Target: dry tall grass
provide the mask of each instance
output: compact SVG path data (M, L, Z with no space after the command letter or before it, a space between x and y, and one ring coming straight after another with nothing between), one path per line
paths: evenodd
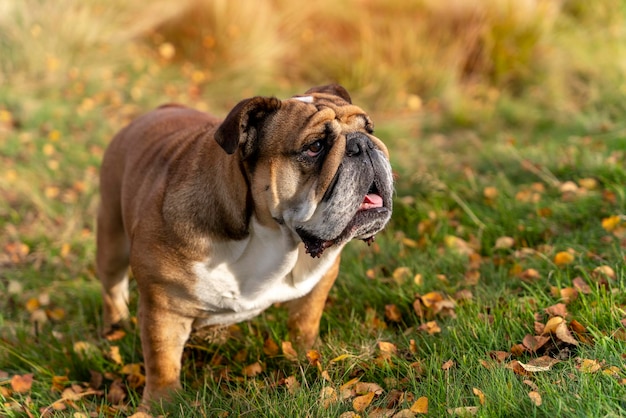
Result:
M205 73L212 83L238 82L253 89L269 85L279 87L337 81L355 91L372 106L395 108L418 104L414 97L435 98L445 105L491 106L503 93L510 97L529 96L534 100L574 111L594 99L601 83L619 83L625 66L624 12L620 0L593 2L582 0L415 0L321 0L314 2L282 0L161 0L146 2L135 0L5 0L0 7L0 83L33 81L55 83L73 68L118 68L138 57L154 61L190 62Z

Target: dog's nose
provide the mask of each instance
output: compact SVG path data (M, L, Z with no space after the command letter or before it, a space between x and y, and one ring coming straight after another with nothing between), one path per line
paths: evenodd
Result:
M346 155L351 157L353 156L357 156L368 149L372 149L374 145L370 139L364 134L360 132L353 132L346 135Z

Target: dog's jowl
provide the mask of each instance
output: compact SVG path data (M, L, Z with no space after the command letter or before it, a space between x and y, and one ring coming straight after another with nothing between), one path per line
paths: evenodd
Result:
M240 101L224 119L177 105L165 105L135 120L115 136L104 157L101 173L101 205L98 217L97 268L103 288L105 332L128 320L128 267L132 269L139 291L139 323L147 379L143 397L144 402L165 398L180 387L179 375L184 344L194 329L210 325L225 325L247 320L277 302L288 302L290 339L302 347L312 346L318 336L319 324L326 297L338 273L340 251L350 239L371 240L390 220L393 183L387 148L373 133L373 124L364 110L352 104L349 94L339 85L312 88L303 95L283 100L258 96Z

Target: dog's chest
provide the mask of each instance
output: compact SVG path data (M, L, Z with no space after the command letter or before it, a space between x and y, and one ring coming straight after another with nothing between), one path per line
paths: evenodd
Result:
M332 249L320 259L312 259L294 240L291 234L285 231L265 228L253 221L250 236L244 240L220 244L208 260L194 264L192 268L197 280L192 292L205 315L197 320L196 326L225 325L249 319L257 315L274 303L287 301L306 295L317 284L324 274L332 265L341 249Z

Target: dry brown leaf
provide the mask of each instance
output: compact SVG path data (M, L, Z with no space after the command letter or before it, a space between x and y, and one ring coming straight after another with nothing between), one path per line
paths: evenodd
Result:
M109 332L105 335L105 339L112 342L115 341L122 339L126 334L126 332L122 329L114 329Z
M473 390L474 395L476 395L479 399L480 406L485 404L485 396L483 392L479 389L474 387Z
M256 376L261 373L262 373L263 369L260 363L256 362L251 364L244 367L243 366L242 373L243 375L248 377L252 377Z
M580 336L587 333L587 329L581 324L577 321L576 320L572 320L569 325L571 330Z
M565 287L567 288L560 289L560 296L561 298L564 302L566 304L570 303L575 300L578 296L578 292L576 288L570 287Z
M410 408L410 411L417 414L427 414L428 412L428 398L424 396L422 396L416 400Z
M469 255L475 252L474 248L466 241L461 238L452 235L448 235L444 237L444 243L446 247L455 252L461 255Z
M530 282L535 281L540 279L541 277L540 273L535 269L531 268L528 269L523 271L519 274L519 276L523 281Z
M540 367L547 367L551 368L554 364L556 364L560 362L560 360L554 358L549 356L542 356L537 358L531 359L528 363L528 365Z
M481 276L480 271L476 270L468 270L464 275L464 284L468 286L474 286L478 284Z
M357 382L354 387L354 392L358 395L366 394L372 392L376 395L381 395L384 391L381 386L375 383L363 382Z
M451 359L447 361L442 365L442 370L448 370L456 365L454 361Z
M512 355L518 357L525 353L527 350L527 348L523 345L525 344L517 344L513 346L512 346L510 351Z
M271 357L277 356L279 354L280 350L277 343L270 337L267 337L264 342L263 349L264 354Z
M126 394L123 383L120 379L115 379L109 388L106 398L108 402L114 405L117 405L122 403L126 397Z
M575 339L572 336L565 322L561 322L557 327L555 333L556 337L560 340L568 344L578 346L579 342Z
M527 371L521 364L518 360L514 360L512 361L506 365L506 367L511 369L514 373L523 376L531 376L531 372Z
M371 403L375 395L374 391L361 396L357 396L353 401L352 403L353 409L357 412L363 412Z
M536 391L530 391L528 394L529 397L533 403L537 406L541 406L542 402L542 399L540 394Z
M338 417L341 418L361 418L361 416L352 411L348 411L343 413Z
M399 308L394 304L389 304L385 306L385 317L388 321L395 322L397 323L402 321L402 315Z
M458 291L454 294L454 298L458 301L462 301L471 300L473 299L473 294L471 290L467 289L463 289Z
M580 293L585 294L590 294L592 291L591 287L580 277L577 277L573 279L573 285Z
M549 371L551 367L545 366L537 366L529 364L525 364L521 362L518 362L519 366L523 368L525 371L533 373L538 372L542 372Z
M348 389L349 389L357 383L360 379L359 377L356 377L343 384L340 388L340 392L341 391Z
M418 330L426 332L430 335L433 335L441 332L441 328L439 326L436 321L430 321L423 324L418 327Z
M285 386L286 386L289 393L293 395L294 394L301 388L301 384L297 381L296 377L292 375L286 378L285 379Z
M283 354L287 360L294 361L298 361L298 354L294 348L293 347L291 342L287 341L283 341L281 345L282 345L282 350Z
M539 390L537 385L533 382L531 380L525 379L527 380L523 380L523 383L529 386L533 391L537 391Z
M551 339L546 336L535 336L528 334L523 339L522 343L527 350L533 353L535 352L545 345Z
M490 357L491 358L499 363L502 363L507 360L512 356L509 352L501 351L492 351L488 353Z
M21 375L14 375L11 379L10 384L13 392L20 393L25 393L30 391L32 386L33 380L33 373Z
M565 304L566 303L560 303L553 305L545 309L546 314L547 313L551 316L556 316L565 317L568 315L567 308Z

